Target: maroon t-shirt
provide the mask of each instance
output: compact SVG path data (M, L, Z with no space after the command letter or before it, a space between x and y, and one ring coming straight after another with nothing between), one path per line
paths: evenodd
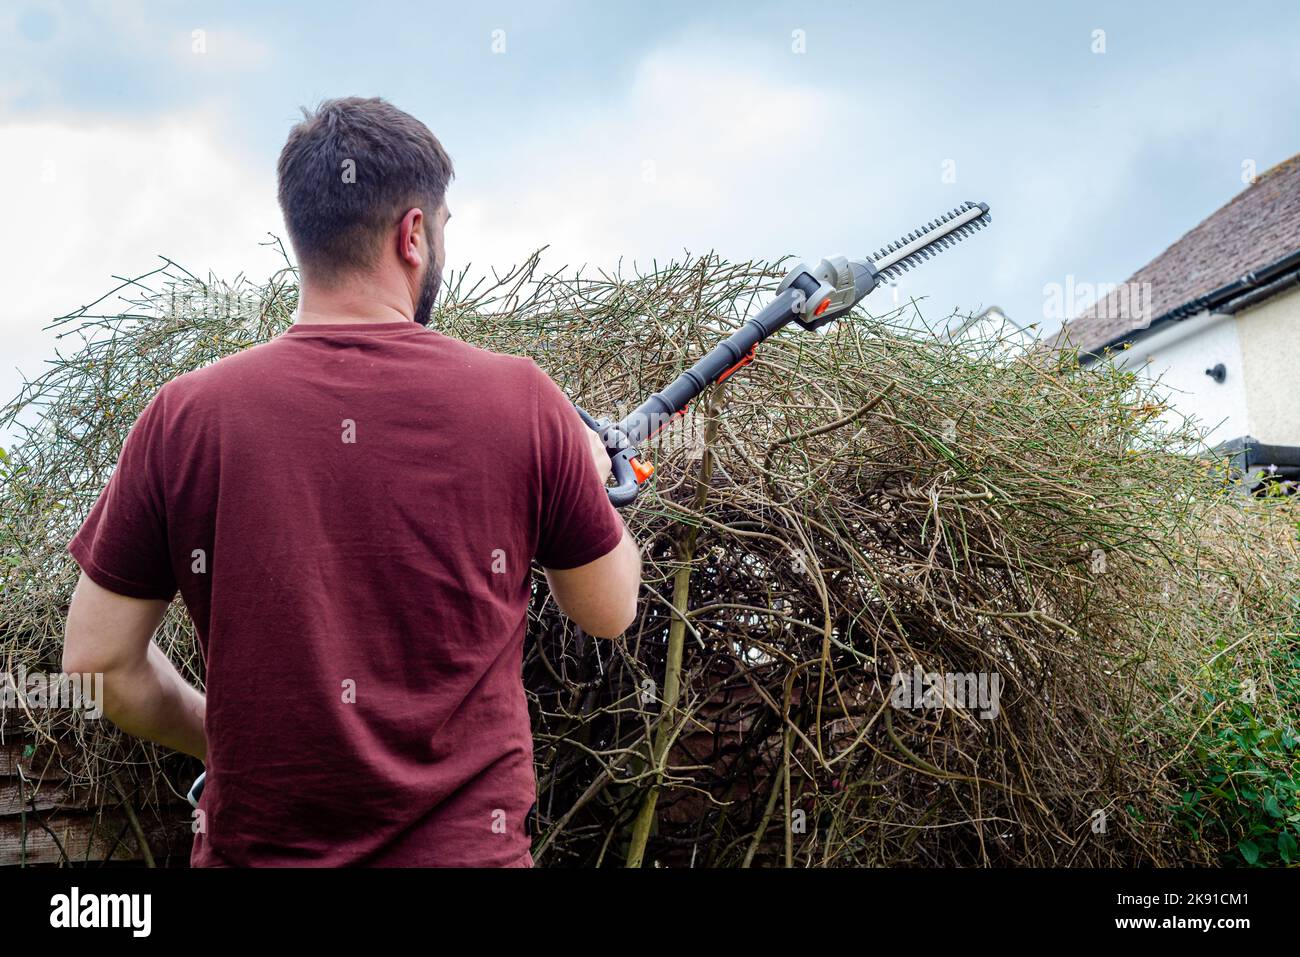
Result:
M521 673L532 558L554 570L580 566L613 550L624 531L592 465L584 426L563 393L530 359L487 352L407 321L372 325L297 325L269 342L172 380L159 391L131 430L111 480L69 549L87 575L106 589L135 598L171 599L179 588L196 628L206 664L207 781L201 803L206 819L191 856L194 865L332 865L530 866L526 815L535 799L530 727Z

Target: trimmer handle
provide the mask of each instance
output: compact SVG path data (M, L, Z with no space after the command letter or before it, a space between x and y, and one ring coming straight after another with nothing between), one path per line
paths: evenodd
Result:
M206 776L206 771L199 775L193 783L187 795L187 800L193 808L198 808L200 799L204 789Z
M638 496L640 489L640 481L631 460L637 457L637 451L629 447L611 456L612 472L616 485L607 489L611 504L616 508L623 508L632 504Z
M639 452L625 433L607 419L596 419L575 403L575 408L585 424L600 436L611 459L612 475L616 484L606 489L612 506L622 509L632 504L638 496L641 484L653 473L653 467L640 461Z

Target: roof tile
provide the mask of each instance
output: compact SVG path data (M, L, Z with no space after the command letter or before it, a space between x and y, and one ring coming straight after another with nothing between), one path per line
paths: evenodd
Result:
M1127 283L1064 325L1055 342L1060 345L1068 344L1083 351L1095 350L1127 333L1147 327L1151 321L1178 306L1271 263L1300 248L1300 153L1261 174L1253 183L1132 276ZM1150 290L1137 296L1136 290Z

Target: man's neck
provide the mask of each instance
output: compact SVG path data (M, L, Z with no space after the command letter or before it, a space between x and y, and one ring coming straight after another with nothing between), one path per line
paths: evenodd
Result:
M375 324L413 321L410 309L409 297L402 297L383 287L362 282L349 284L347 288L325 289L304 280L300 288L299 301L295 322L300 325L315 324Z

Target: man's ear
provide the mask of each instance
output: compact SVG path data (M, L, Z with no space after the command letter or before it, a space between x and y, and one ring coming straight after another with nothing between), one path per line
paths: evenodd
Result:
M422 209L416 207L407 211L399 223L398 242L398 255L402 262L413 268L419 268L433 252L428 247L425 229L425 218Z

